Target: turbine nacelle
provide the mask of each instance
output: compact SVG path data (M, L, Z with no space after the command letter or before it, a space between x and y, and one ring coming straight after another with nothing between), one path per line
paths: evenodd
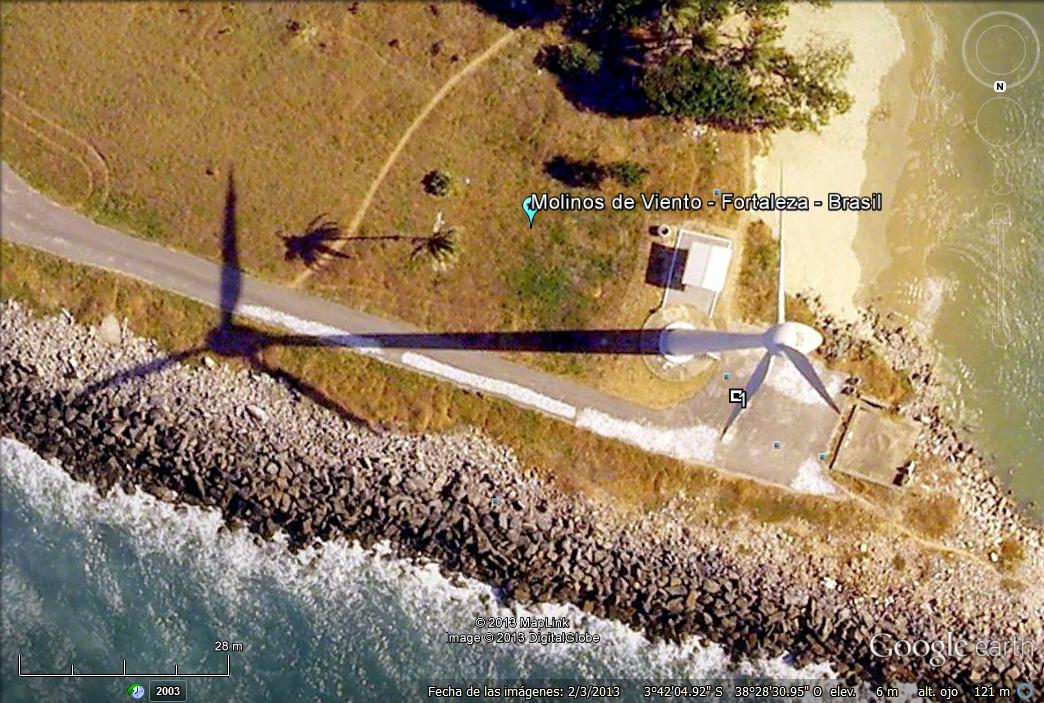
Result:
M769 328L765 334L765 347L776 354L781 354L784 346L798 351L804 354L809 354L820 346L823 342L823 336L813 328L800 322L787 321Z

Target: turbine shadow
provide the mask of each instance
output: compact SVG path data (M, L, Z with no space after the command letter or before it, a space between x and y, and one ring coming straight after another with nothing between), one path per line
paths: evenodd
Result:
M315 386L285 370L268 364L263 357L265 350L276 347L338 347L368 349L460 350L506 352L627 355L660 355L661 331L640 329L488 331L436 333L354 334L315 336L292 334L271 334L236 322L235 315L242 294L243 284L238 245L237 198L234 175L230 172L225 198L221 236L222 267L219 288L219 317L217 325L208 332L202 345L173 352L144 364L121 371L87 386L81 394L92 393L108 387L117 387L158 372L206 352L226 358L242 360L256 370L276 378L301 395L353 422L368 424ZM749 348L754 337L760 340L760 335L734 334L724 332L686 330L687 348L719 348L732 342L734 348ZM329 237L330 228L319 217L310 224L310 231L327 232L321 237Z
M471 332L377 334L339 335L322 337L288 336L281 338L281 345L308 346L318 344L351 348L427 350L459 350L544 353L637 355L659 354L659 330L531 330L506 332L489 331Z
M206 352L223 357L242 360L256 370L279 380L302 396L336 413L347 420L365 425L369 424L311 384L285 370L270 365L263 360L262 354L267 348L280 345L283 337L238 324L234 317L242 291L242 273L239 256L236 208L237 202L234 174L230 171L225 197L221 238L222 267L219 288L219 318L217 326L209 331L202 345L184 350L175 351L143 364L121 371L87 386L81 391L80 396L92 394L105 388L117 387L159 372ZM320 346L322 342L315 342L313 346Z

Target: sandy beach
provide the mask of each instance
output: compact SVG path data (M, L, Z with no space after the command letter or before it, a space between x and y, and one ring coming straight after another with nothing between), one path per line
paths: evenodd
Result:
M784 43L797 49L811 40L847 44L854 57L844 85L855 98L851 111L834 119L821 133L784 131L773 136L767 152L752 160L756 191L764 194L778 190L779 167L784 165L785 189L789 194L806 195L811 199L824 199L829 191L852 195L864 193L868 171L868 160L881 151L868 144L872 120L906 118L878 108L886 80L907 49L897 17L881 2L845 2L824 9L801 5L792 6ZM787 217L786 287L791 293L810 289L820 294L828 307L848 317L855 313L855 301L863 272L854 245L861 223L858 213L830 212L823 208ZM882 232L887 214L889 193L885 192L885 212L863 214L864 218L877 218ZM829 255L829 265L824 267L825 255ZM906 129L898 129L893 133L901 135Z

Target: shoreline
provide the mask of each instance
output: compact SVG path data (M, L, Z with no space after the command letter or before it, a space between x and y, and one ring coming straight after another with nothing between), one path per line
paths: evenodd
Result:
M908 75L911 49L907 41L907 33L896 12L882 2L837 3L827 9L801 5L790 8L783 42L796 48L812 37L820 37L830 43L846 43L852 51L853 61L845 82L855 101L849 113L835 117L820 133L783 131L772 136L767 148L751 160L756 192L776 192L782 164L787 193L823 199L829 191L851 196L881 190L886 209L879 213L835 212L814 210L787 218L787 287L791 293L814 290L833 313L851 319L857 315L857 298L868 273L858 252L858 241L865 239L868 228L883 234L894 182L872 180L873 165L890 153L870 137L883 132L881 123L888 123L889 130L905 139L906 128L896 125L897 117L881 107L894 98L894 86ZM912 116L912 103L897 113L908 124ZM826 268L820 266L825 251L831 253L831 265Z
M282 533L293 551L344 537L366 546L390 540L401 557L434 560L443 569L482 581L520 604L571 603L583 611L639 629L650 639L680 642L693 637L720 644L736 657L772 660L786 654L796 667L828 661L842 679L968 683L985 674L996 680L1044 674L1044 665L1018 659L956 660L938 670L921 661L874 659L866 651L872 632L884 630L900 638L926 637L942 628L973 637L1003 638L1013 625L1004 613L1027 613L1024 634L1044 650L1039 592L1008 592L999 573L978 561L961 561L962 579L939 582L926 575L949 567L941 555L903 549L908 566L902 574L889 573L895 546L889 533L863 535L859 560L850 563L817 553L820 537L797 538L782 525L705 525L693 530L674 505L633 518L585 498L567 495L519 465L510 452L472 433L432 437L370 432L297 398L277 382L220 365L172 366L162 373L84 394L89 383L158 357L155 345L124 332L116 345L66 316L38 319L9 302L0 321L4 342L0 363L4 387L0 429L46 458L57 458L75 479L108 489L144 490L165 501L220 510L228 524L245 528L267 541ZM501 499L492 511L490 495Z
M977 13L951 14L926 5L893 5L910 47L902 62L911 62L906 78L893 81L885 92L883 106L913 110L902 137L909 147L890 156L888 151L869 161L868 182L898 185L884 230L865 217L856 238L857 253L863 266L863 283L856 302L873 304L896 313L897 319L929 342L936 370L945 390L938 400L954 423L969 428L967 434L977 446L991 455L992 472L1019 501L1043 518L1044 493L1041 488L1033 421L1042 386L1031 382L1013 394L997 379L1033 373L1033 356L1039 356L1039 335L1034 335L1032 256L1025 239L1013 237L1007 252L1007 267L1016 277L1006 284L1011 292L1008 305L1002 305L987 282L998 266L987 225L990 197L996 152L982 143L972 124L980 96L989 97L960 64L945 59L960 55L962 35ZM1010 204L1016 220L1032 232L1040 218L1030 202L1016 194L1035 190L1032 177L1013 194ZM1011 338L995 340L996 328L1002 320ZM1039 152L1038 144L1021 144L1026 156ZM885 140L892 138L882 124L873 125ZM995 311L1008 306L1007 317Z
M789 666L783 659L731 661L727 651L712 643L683 643L670 646L648 640L642 633L614 620L596 618L570 604L542 603L522 605L501 600L493 587L474 579L443 571L435 561L401 558L392 544L381 541L368 548L347 540L333 540L319 549L310 547L291 555L281 534L270 542L258 543L249 532L229 530L217 511L166 503L145 492L130 494L118 490L104 496L69 476L57 462L48 462L17 440L0 437L0 461L6 490L11 489L65 517L72 513L77 521L98 519L119 529L150 533L150 549L194 549L193 561L222 564L223 578L232 580L272 578L291 592L306 591L318 578L332 599L360 597L371 584L358 582L358 570L374 570L385 586L405 591L404 600L417 603L417 623L429 621L432 608L449 622L483 613L487 618L565 618L575 627L600 635L599 647L609 646L615 654L643 653L674 672L666 679L687 676L721 678L754 676L793 678L836 678L825 665L813 664L801 670ZM592 645L560 644L550 646L556 660L572 658L577 647L586 648L580 656L592 655ZM637 670L644 676L650 674L642 668Z
M866 143L864 151L865 177L862 186L864 192L883 192L886 208L876 217L859 217L855 234L851 244L860 266L861 277L853 299L861 307L875 298L874 282L894 259L888 236L889 226L898 215L894 206L900 178L914 154L911 134L918 106L918 100L913 90L914 76L927 65L937 60L932 51L925 48L924 36L929 30L922 8L900 5L886 7L898 24L905 48L901 56L882 79L866 132ZM931 325L918 331L926 338L931 334Z

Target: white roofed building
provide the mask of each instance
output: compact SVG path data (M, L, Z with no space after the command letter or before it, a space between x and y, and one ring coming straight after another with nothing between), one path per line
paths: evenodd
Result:
M682 291L672 291L672 302L688 304L703 310L710 316L713 314L718 298L725 287L733 250L732 241L728 238L682 229L677 232L676 253L684 252L684 256L678 256L673 259L678 266L682 267L681 276ZM675 270L674 277L679 274Z

